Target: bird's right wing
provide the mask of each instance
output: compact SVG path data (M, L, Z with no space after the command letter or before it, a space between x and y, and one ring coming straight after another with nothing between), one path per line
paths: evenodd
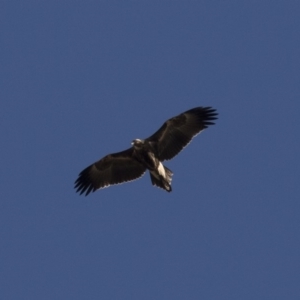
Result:
M145 167L132 157L133 151L134 149L130 148L124 151L107 155L100 160L91 165L85 169L79 174L78 178L75 182L75 186L76 192L87 195L91 192L93 192L99 189L112 185L134 180L140 177L145 173L146 169Z

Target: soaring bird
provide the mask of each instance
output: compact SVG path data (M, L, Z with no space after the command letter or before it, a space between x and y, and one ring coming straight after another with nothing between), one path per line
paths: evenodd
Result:
M89 166L82 171L75 182L75 186L76 192L87 195L91 192L113 185L134 180L140 178L148 169L149 171L152 184L169 192L171 192L172 171L161 163L165 160L170 160L180 152L183 148L189 144L192 139L210 125L214 125L213 120L217 119L217 114L216 110L210 107L196 107L178 115L168 120L152 135L145 139L134 139L131 144L133 146L124 151L107 155L98 161Z

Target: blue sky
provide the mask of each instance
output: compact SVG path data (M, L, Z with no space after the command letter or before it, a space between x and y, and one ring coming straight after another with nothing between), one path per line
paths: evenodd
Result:
M299 154L300 68L300 5L298 1L2 1L0 5L1 70L0 74L1 130L0 289L0 299L250 299L299 299L300 293ZM73 183L82 169L107 154L127 149L134 138L146 138L158 129L166 119L196 106L212 106L220 112L216 124L194 139L190 145L174 159L165 163L174 173L171 194L151 186L149 174L136 181L104 189L85 197L75 194Z

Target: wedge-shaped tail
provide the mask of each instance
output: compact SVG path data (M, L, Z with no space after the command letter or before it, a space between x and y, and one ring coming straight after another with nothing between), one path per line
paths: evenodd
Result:
M165 176L162 175L158 173L151 171L153 172L150 172L151 181L154 186L157 186L169 192L173 191L172 190L171 183L172 179L172 175L173 175L172 171L165 166L164 166Z

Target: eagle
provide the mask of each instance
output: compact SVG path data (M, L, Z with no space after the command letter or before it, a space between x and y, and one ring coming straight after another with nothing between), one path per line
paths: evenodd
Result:
M152 135L145 139L134 139L131 144L133 146L128 149L117 153L109 154L81 171L75 183L76 192L87 195L99 189L113 185L135 180L141 177L148 169L149 171L152 184L169 192L173 191L172 190L171 184L173 172L161 163L165 160L170 160L189 144L193 138L209 126L215 124L213 121L217 119L218 112L211 107L197 107L186 111L168 120Z

